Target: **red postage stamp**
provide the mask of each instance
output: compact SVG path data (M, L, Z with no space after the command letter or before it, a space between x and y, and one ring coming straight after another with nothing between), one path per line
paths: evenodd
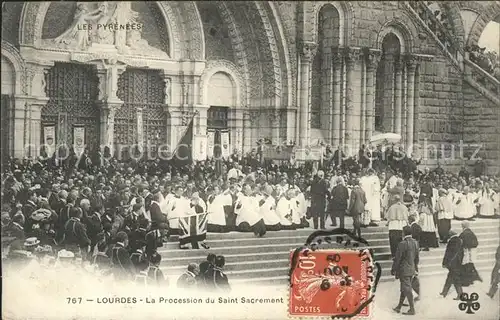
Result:
M289 315L294 316L312 316L369 317L371 312L370 298L371 294L372 273L373 269L371 256L368 250L345 250L339 249L317 250L304 249L299 252L291 253L291 265L289 303Z

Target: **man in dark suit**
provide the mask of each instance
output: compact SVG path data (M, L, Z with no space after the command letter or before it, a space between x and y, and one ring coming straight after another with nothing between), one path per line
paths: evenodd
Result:
M88 237L86 227L81 220L82 216L82 212L81 208L77 207L70 208L70 214L71 218L66 222L64 229L64 239L63 243L68 251L72 251L75 255L83 258L87 258L88 248L92 242Z
M132 262L130 258L128 250L126 248L128 244L128 237L126 233L121 231L116 234L116 243L112 249L111 256L111 260L113 267L113 273L116 280L131 280L135 275L135 267Z
M402 314L409 315L415 315L414 301L412 289L412 279L418 274L419 252L418 243L412 238L410 226L405 226L403 229L404 238L399 244L397 249L395 258L392 266L391 273L393 275L400 280L400 297L398 305L393 310L399 313L406 297L410 307L408 311Z
M342 177L337 177L337 185L332 189L330 201L329 206L330 215L332 222L332 226L337 226L336 218L338 217L340 221L340 228L344 228L344 224L345 216L347 209L349 197L348 190Z
M151 228L153 229L157 228L160 224L168 224L167 216L166 215L162 213L159 202L160 200L160 193L158 189L158 192L155 192L152 197L152 201L150 206L149 208L151 219L151 224L152 222Z
M409 222L412 233L412 238L416 240L419 244L420 246L420 238L422 231L422 230L421 226L417 223L418 217L416 214L414 215L410 215L409 218Z
M453 284L457 293L455 300L459 300L462 293L463 293L461 281L461 274L463 255L462 240L458 236L456 232L450 229L449 237L445 253L442 264L443 268L447 268L449 271L442 291L440 294L445 298L452 284Z
M496 254L496 262L491 274L490 287L489 291L487 294L492 300L498 290L498 285L500 281L500 245L497 249Z
M320 169L311 185L310 193L311 195L311 212L312 212L314 228L318 230L318 217L320 221L320 228L325 230L325 215L326 199L329 194L327 181L324 178L324 172Z
M207 284L207 289L214 291L230 291L231 289L227 277L223 271L222 267L223 268L225 264L225 258L222 256L217 256L215 260L215 266L207 271L206 274Z
M358 237L361 237L361 230L360 215L364 212L367 201L365 193L359 185L359 181L355 181L355 188L351 191L349 207L349 212L353 219L353 225L355 235L357 232Z

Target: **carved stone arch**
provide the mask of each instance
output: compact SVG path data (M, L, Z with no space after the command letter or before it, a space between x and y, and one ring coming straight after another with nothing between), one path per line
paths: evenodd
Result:
M22 58L18 49L11 44L6 41L2 40L1 43L1 55L7 59L11 64L15 73L15 78L14 95L28 95L29 86L26 77L26 66L25 62Z
M274 1L267 1L266 5L268 6L272 19L271 21L276 24L275 37L277 37L278 43L278 48L282 50L282 54L280 56L281 68L286 70L282 70L282 74L286 75L281 79L286 79L286 85L284 82L283 84L286 89L286 100L282 102L282 106L288 107L292 105L294 100L294 94L293 96L294 87L294 83L292 75L291 64L291 53L289 49L284 30L280 14L276 7Z
M202 20L198 10L194 1L182 1L178 2L162 1L158 1L159 6L169 7L175 3L179 6L180 10L179 18L184 22L184 29L188 35L184 36L187 41L184 56L196 60L205 60L205 44Z
M218 72L222 72L228 74L235 87L236 93L236 103L235 107L239 108L243 107L242 102L246 101L246 91L242 89L244 89L244 80L236 65L229 61L225 60L215 60L211 61L208 61L205 69L201 76L200 81L200 100L202 105L207 105L208 101L208 88L209 82L212 76Z
M489 6L485 7L476 20L473 25L469 34L467 42L467 46L477 45L482 33L490 21L491 21L500 14L500 2L496 1L490 4Z
M244 45L243 39L240 31L237 27L234 17L229 10L227 6L225 1L215 1L216 5L218 9L224 24L227 26L231 40L231 42L239 69L242 70L243 76L245 94L245 98L240 101L247 107L250 103L249 99L250 97L250 79L247 55Z
M392 33L398 37L400 44L401 48L401 53L410 53L414 51L415 45L415 35L417 34L417 30L413 24L409 24L404 22L403 18L394 18L393 20L387 21L383 23L379 22L381 26L377 34L376 39L375 47L381 51L384 38L387 34ZM381 18L385 21L385 15ZM407 21L412 21L408 19Z
M353 31L354 19L354 11L351 3L344 1L317 1L313 2L305 2L306 8L306 13L304 16L305 24L309 23L312 27L311 34L305 35L304 39L310 39L314 42L318 42L318 31L319 15L322 8L326 5L333 6L339 14L339 34L341 35L339 39L339 46L344 47L351 46L351 39L353 39L354 29Z
M484 9L483 5L480 4L475 1L453 1L453 4L457 6L460 10L469 10L474 12L478 14L478 15L482 13L484 10Z
M183 26L183 21L178 17L182 15L182 10L178 10L175 4L177 2L159 1L157 3L165 21L169 35L169 44L170 52L167 53L173 58L178 59L182 58L182 50L183 44L188 43L197 55L203 55L200 59L204 58L204 47L203 34L201 27L201 22L196 8L185 5L185 12L186 16L189 20L190 29L190 35L186 36L182 30L189 30ZM21 15L19 34L20 44L26 46L41 47L42 29L46 14L52 2L25 2ZM195 40L200 37L202 41L188 41Z

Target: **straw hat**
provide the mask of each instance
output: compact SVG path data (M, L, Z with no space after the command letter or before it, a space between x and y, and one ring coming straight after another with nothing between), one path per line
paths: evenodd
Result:
M41 242L35 237L30 237L25 240L24 245L26 247L30 247L38 245Z

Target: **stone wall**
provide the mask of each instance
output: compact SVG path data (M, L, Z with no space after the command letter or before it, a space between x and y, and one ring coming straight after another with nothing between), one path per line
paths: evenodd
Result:
M487 99L471 86L465 83L463 88L464 100L463 117L464 133L463 137L464 143L469 145L467 152L475 152L477 148L471 145L481 145L480 151L478 156L482 157L487 160L490 174L498 173L500 168L500 107Z

